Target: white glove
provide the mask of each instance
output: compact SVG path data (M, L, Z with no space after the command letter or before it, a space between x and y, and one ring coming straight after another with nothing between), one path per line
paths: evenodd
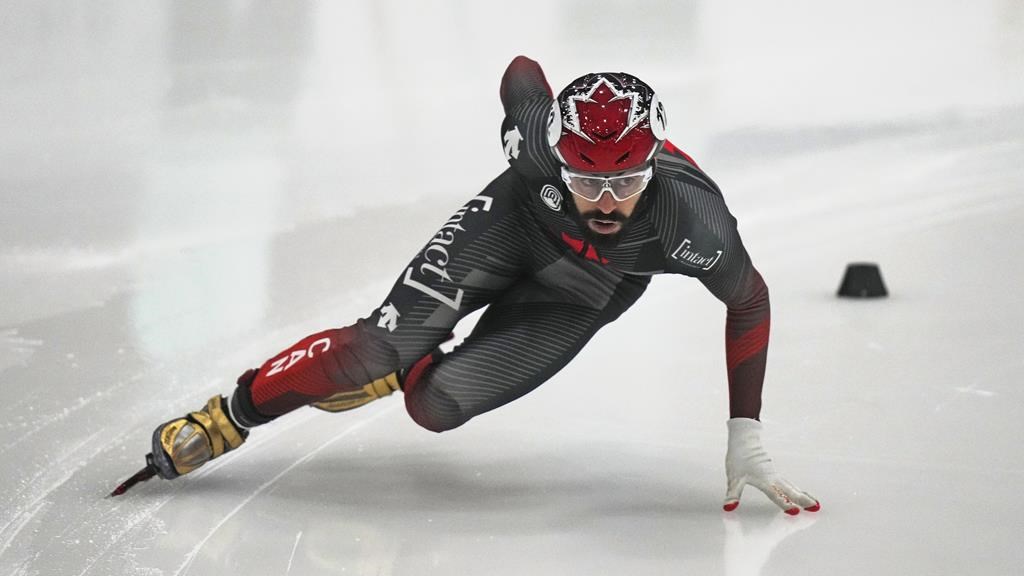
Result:
M731 418L727 423L729 432L728 447L726 458L727 492L723 508L726 511L734 511L738 506L741 495L746 484L752 485L767 495L769 499L790 515L799 514L801 508L816 513L820 508L819 502L809 494L800 490L778 475L771 459L762 446L761 437L762 424L756 420L745 418Z

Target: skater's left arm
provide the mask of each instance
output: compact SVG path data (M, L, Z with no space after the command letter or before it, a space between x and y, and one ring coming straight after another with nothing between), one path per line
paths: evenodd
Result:
M770 306L767 285L753 265L738 232L737 222L726 205L720 188L689 156L671 143L667 142L658 156L658 194L653 197L650 212L665 251L665 271L699 278L706 288L727 307L726 326L726 353L729 388L730 418L759 419L770 326Z
M788 514L795 515L803 509L814 512L820 509L820 505L814 497L799 489L778 474L761 441L762 424L759 420L770 329L770 305L768 289L765 282L752 263L735 228L735 219L729 216L730 228L729 237L725 243L728 254L723 254L720 268L712 275L701 278L702 283L727 306L726 323L726 358L729 387L730 418L727 424L729 433L726 461L727 492L723 508L729 512L737 508L745 485L751 483Z
M696 258L711 258L712 249L704 246L721 248L721 253L708 266L710 274L700 276L700 280L713 295L726 305L725 339L730 418L745 418L757 420L760 416L762 393L770 329L770 305L768 287L760 274L753 265L738 233L735 219L725 206L720 195L708 196L717 217L702 228L703 234L693 234L694 241L687 247L698 253ZM720 234L712 235L711 230L718 230ZM715 244L712 240L713 235L719 243Z

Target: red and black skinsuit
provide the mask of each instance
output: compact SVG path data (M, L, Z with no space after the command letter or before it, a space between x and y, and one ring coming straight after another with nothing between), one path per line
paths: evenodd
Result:
M403 384L408 412L417 423L433 431L448 430L533 390L563 368L601 327L614 320L640 297L654 274L670 273L696 277L726 306L726 345L731 417L759 417L770 322L768 290L750 260L717 185L686 155L668 142L657 155L654 176L615 246L598 248L586 242L569 193L559 175L557 162L546 143L546 124L553 96L539 65L521 56L512 62L502 80L501 95L506 115L501 134L517 129L522 138L508 155L510 167L449 218L403 271L380 307L350 326L313 334L264 363L251 383L245 379L232 398L231 413L244 425L255 425L342 391L351 391L397 370L410 369ZM484 306L488 307L471 334L454 351L432 361L423 360L444 341L461 318Z

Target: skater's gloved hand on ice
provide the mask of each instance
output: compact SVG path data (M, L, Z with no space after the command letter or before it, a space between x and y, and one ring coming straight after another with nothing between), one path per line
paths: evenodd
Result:
M727 485L727 492L723 508L727 511L734 511L739 505L739 501L745 486L749 484L760 490L773 502L788 514L795 515L802 509L816 513L820 508L819 502L812 496L796 487L777 473L771 459L763 448L761 438L762 425L759 421L747 418L733 418L727 421L729 433L726 461Z

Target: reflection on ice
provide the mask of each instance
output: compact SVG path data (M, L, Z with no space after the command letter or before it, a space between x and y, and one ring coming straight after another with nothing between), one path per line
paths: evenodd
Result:
M725 538L723 552L725 576L758 576L762 573L772 553L786 538L811 526L819 520L818 514L804 513L794 516L773 513L768 519L735 513L725 513L722 518L725 532Z

